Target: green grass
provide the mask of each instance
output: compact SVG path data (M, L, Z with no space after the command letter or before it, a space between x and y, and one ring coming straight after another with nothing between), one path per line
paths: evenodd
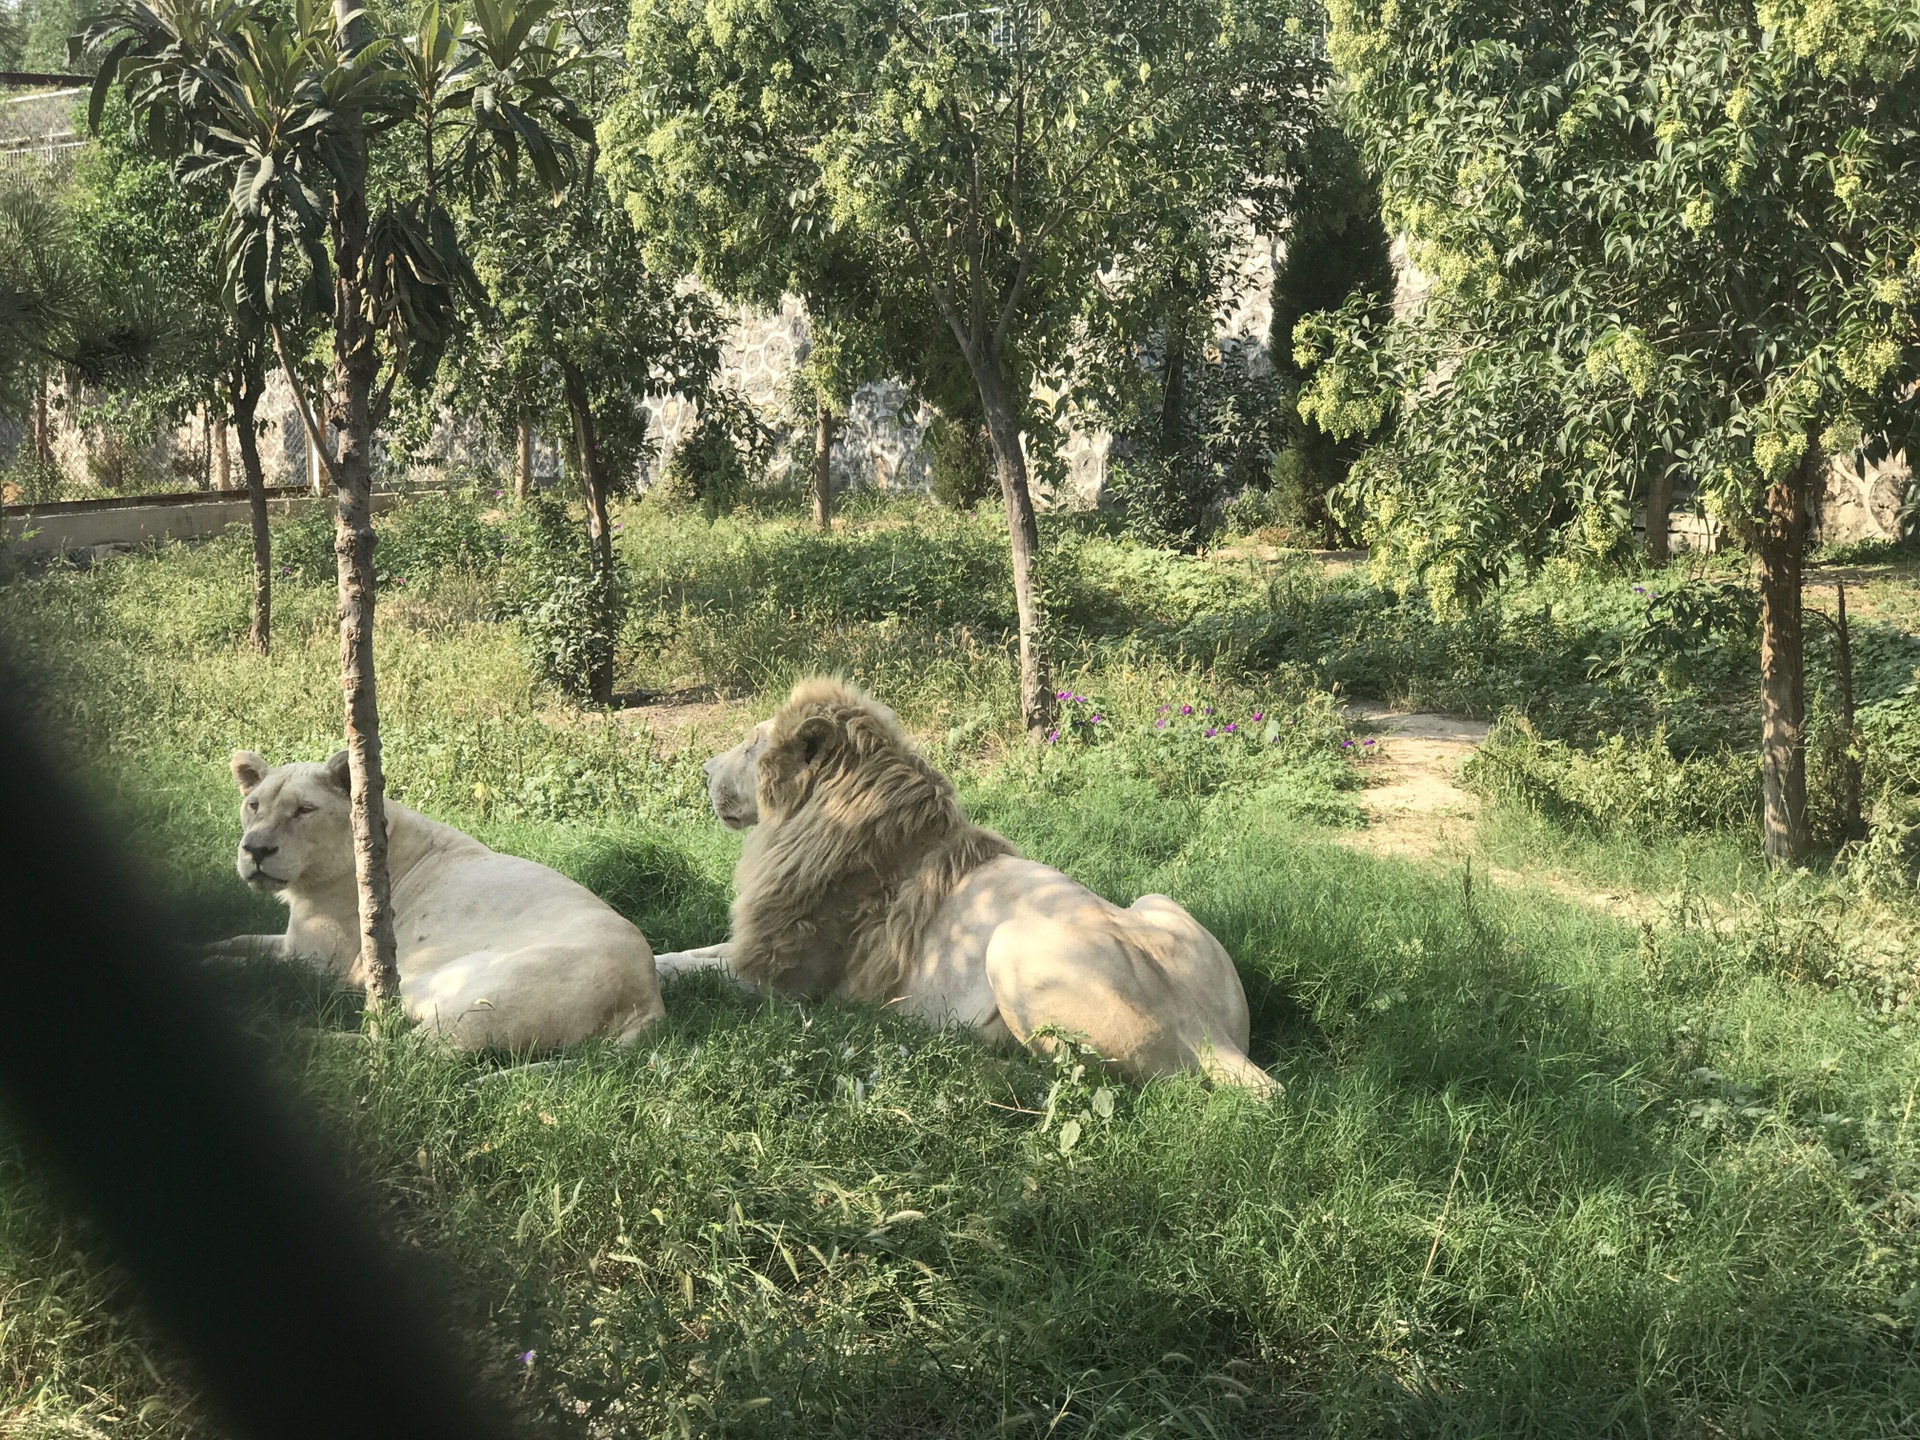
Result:
M668 991L669 1021L636 1051L589 1045L557 1071L447 1055L404 1035L343 1044L353 1007L271 968L233 974L234 1004L353 1152L386 1225L437 1258L446 1315L472 1346L475 1373L521 1409L533 1434L914 1436L1903 1436L1920 1430L1919 1051L1907 1002L1873 988L1914 958L1892 912L1863 912L1840 879L1755 883L1743 836L1610 835L1498 808L1476 843L1514 868L1549 864L1687 900L1644 929L1538 891L1466 883L1457 868L1371 858L1338 843L1353 802L1323 661L1304 641L1263 670L1256 645L1318 613L1400 613L1401 650L1376 635L1370 672L1472 676L1450 640L1355 587L1159 555L1099 538L1055 533L1068 683L1106 718L1036 752L1012 743L1002 712L1012 688L986 524L883 510L831 543L767 522L689 520L637 508L623 531L637 604L622 664L632 682L744 686L710 738L737 731L799 669L840 664L893 700L957 777L972 813L1119 902L1158 889L1184 902L1237 956L1255 1009L1255 1055L1284 1085L1269 1103L1181 1079L1119 1090L1110 1120L1090 1111L1090 1077L867 1010L752 1003L699 978ZM248 657L233 640L243 557L216 544L16 584L3 603L51 725L201 934L270 926L276 911L233 880L230 748L318 756L338 726L325 589L286 586L274 659ZM488 619L483 590L454 567L383 611L382 694L395 787L410 801L584 880L667 947L718 937L738 842L702 812L695 747L668 755L642 726L572 715L529 687L511 635ZM0 1141L0 1434L215 1434L104 1258L15 1146ZM1230 747L1154 729L1162 703L1292 720L1281 744ZM1083 1139L1062 1155L1055 1113L1088 1111Z

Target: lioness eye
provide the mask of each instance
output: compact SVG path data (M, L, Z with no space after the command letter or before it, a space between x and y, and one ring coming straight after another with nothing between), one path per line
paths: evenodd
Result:
M314 812L318 807L310 803L303 803L297 809L295 813L302 816Z

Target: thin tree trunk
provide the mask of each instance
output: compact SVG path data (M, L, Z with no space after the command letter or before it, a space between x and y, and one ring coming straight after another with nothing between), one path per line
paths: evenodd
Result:
M1183 440L1187 362L1188 317L1183 307L1167 324L1162 379L1162 406L1160 420L1160 447L1163 457L1172 460L1179 456Z
M313 494L318 498L327 494L326 474L322 452L314 440L309 435L307 451L308 481ZM316 407L320 410L319 421L322 436L326 434L328 420L324 412L325 405Z
M518 423L517 436L517 459L515 477L514 495L517 502L523 503L528 500L533 490L533 433L530 425L524 418Z
M209 446L212 489L224 492L232 490L228 423L224 413L216 413L211 417Z
M1673 494L1672 457L1663 452L1656 452L1648 485L1645 516L1645 551L1648 562L1653 565L1665 565L1670 557L1670 516Z
M988 434L1001 486L1008 530L1019 628L1020 699L1023 722L1031 737L1045 733L1053 713L1045 646L1043 606L1035 570L1038 545L1037 525L1015 411L996 361L972 364L982 403Z
M817 398L817 418L815 442L813 488L813 520L816 527L823 532L831 531L833 501L831 471L831 460L837 425L837 420L825 396Z
M375 338L365 317L363 269L369 226L365 187L368 159L365 131L355 126L346 137L344 179L336 186L331 228L336 272L333 342L340 429L337 454L331 467L334 498L341 670L350 779L351 813L361 938L359 970L370 995L380 1002L396 999L399 990L388 866L382 759L375 679L374 632L376 594L370 500L373 433L372 397L379 364ZM354 0L333 0L344 50L358 49L362 24Z
M1768 514L1760 535L1762 780L1763 792L1763 840L1766 856L1776 865L1803 864L1809 850L1806 798L1804 647L1802 608L1802 567L1807 523L1801 489L1825 459L1811 442L1801 475L1775 485L1767 493Z
M1843 842L1863 839L1866 831L1862 815L1863 759L1855 726L1855 703L1852 652L1844 582L1837 582L1837 654L1843 740L1841 838Z
M263 470L257 444L256 411L264 381L260 372L236 376L230 392L236 435L248 495L253 553L253 602L250 640L254 648L263 655L270 653L272 578L271 541Z
M50 469L53 463L53 451L47 399L48 379L43 372L39 377L35 386L31 428L35 454L41 465Z
M580 478L595 572L595 623L599 630L590 651L589 693L594 704L612 705L614 644L611 602L614 565L606 490L588 390L583 373L570 362L563 362L562 372L579 458Z
M212 444L213 424L213 407L211 403L203 401L200 407L201 414L203 447L200 486L203 491L211 491L213 487L213 448Z

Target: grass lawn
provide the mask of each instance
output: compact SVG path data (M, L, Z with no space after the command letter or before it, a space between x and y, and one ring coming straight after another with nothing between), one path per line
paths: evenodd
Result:
M1909 997L1914 910L1838 870L1769 882L1740 826L1686 829L1665 810L1616 829L1508 798L1457 855L1380 859L1349 846L1357 784L1331 688L1491 714L1512 702L1555 744L1694 728L1713 764L1741 764L1740 655L1685 676L1596 671L1589 658L1640 613L1626 580L1542 580L1493 620L1445 621L1302 563L1183 560L1063 528L1048 535L1065 685L1104 715L1035 752L1014 740L1004 569L992 523L878 509L829 541L779 521L706 522L637 505L624 520L631 611L622 650L623 687L718 694L657 733L642 718L581 716L532 683L513 629L491 617L485 572L419 516L387 522L394 564L379 656L389 772L402 799L596 888L665 949L720 938L737 842L705 813L697 766L809 668L843 668L895 705L957 779L973 816L1122 904L1151 889L1178 897L1237 957L1255 1009L1254 1054L1283 1084L1270 1102L1180 1079L1116 1089L1096 1108L1097 1075L931 1032L876 1010L755 1004L702 977L668 989L669 1020L634 1051L589 1044L558 1070L445 1054L409 1035L362 1039L351 1003L275 968L235 970L232 1003L357 1157L360 1185L391 1231L434 1256L444 1307L484 1376L540 1434L790 1436L1910 1436L1920 1432L1920 1054ZM206 936L273 927L277 911L234 879L230 749L318 759L338 730L330 592L290 532L271 661L244 652L244 551L225 542L13 581L0 601L41 710L165 893ZM23 1149L0 1137L0 1436L211 1434L187 1378ZM1484 858L1517 870L1549 862L1656 900L1647 923L1480 876ZM1920 662L1892 597L1875 612L1886 671ZM1231 745L1155 718L1188 703L1243 725ZM1073 1114L1084 1132L1063 1154L1060 1120Z

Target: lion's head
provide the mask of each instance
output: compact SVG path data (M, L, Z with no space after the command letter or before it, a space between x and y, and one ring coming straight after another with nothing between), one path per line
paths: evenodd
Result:
M239 876L255 889L274 894L295 888L310 889L353 872L348 755L343 749L322 764L300 763L274 767L253 751L236 751L231 758L231 772L244 798L241 809L242 831L236 865Z
M957 804L951 783L921 755L891 709L837 679L818 677L799 681L780 710L734 749L708 763L709 790L717 815L735 829L759 826L747 842L737 869L732 962L741 974L799 995L837 992L857 998L883 998L906 969L935 910L965 874L1012 849L1002 838L971 824Z
M767 742L772 721L762 721L753 728L745 739L729 750L706 761L703 766L711 804L717 817L730 829L747 829L757 824L760 818L757 797L757 761Z

